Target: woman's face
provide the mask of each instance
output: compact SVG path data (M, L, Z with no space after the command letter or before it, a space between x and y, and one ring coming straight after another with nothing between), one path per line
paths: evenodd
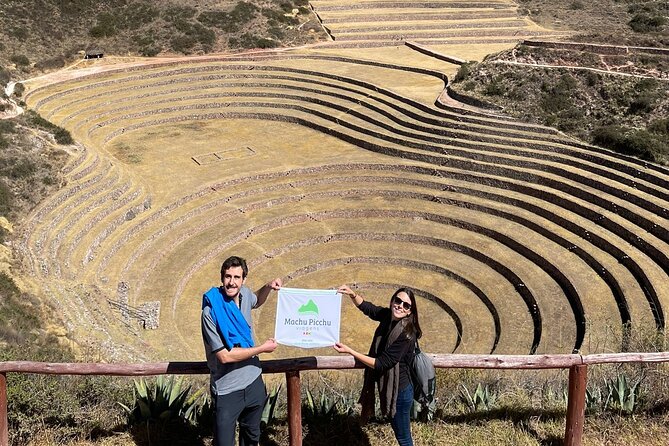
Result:
M411 314L411 310L412 306L410 298L406 292L400 292L393 298L390 304L392 315L393 320L398 320L403 318Z

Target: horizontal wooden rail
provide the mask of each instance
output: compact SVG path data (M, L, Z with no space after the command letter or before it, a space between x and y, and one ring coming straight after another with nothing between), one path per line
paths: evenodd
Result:
M515 370L560 369L569 369L569 392L564 446L580 446L583 429L585 389L588 365L615 363L654 363L669 362L669 352L654 353L626 353L579 355L474 355L452 354L429 354L436 368L463 368ZM20 361L0 362L0 446L8 446L7 393L6 374L11 373L25 373L59 375L149 376L166 374L175 375L209 374L206 362L175 362L118 364L88 363L51 363ZM365 367L350 356L312 356L307 357L267 360L261 361L263 374L286 373L289 406L290 446L302 446L300 386L299 371L324 370L361 369Z
M436 368L516 369L566 369L576 365L590 365L610 363L650 363L669 362L669 352L657 353L622 353L581 355L577 354L547 355L478 355L456 354L429 354ZM209 374L206 362L176 362L115 364L93 363L52 363L21 361L0 362L0 373L7 373L11 372L62 375L148 376L166 374ZM293 371L352 369L364 367L349 356L309 356L311 357L290 358L261 361L263 373L284 373Z

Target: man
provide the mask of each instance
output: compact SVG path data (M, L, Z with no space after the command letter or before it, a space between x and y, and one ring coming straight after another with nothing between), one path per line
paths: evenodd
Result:
M258 445L260 436L260 422L265 401L267 397L261 373L259 354L273 352L277 346L276 340L270 338L261 345L255 346L252 330L251 309L257 308L263 304L272 290L278 290L283 282L278 278L260 288L255 294L245 285L248 270L245 260L239 257L233 256L224 261L221 268L221 276L222 286L212 288L204 295L201 320L203 337L208 366L211 373L211 390L215 405L214 434L214 445L219 446L234 446L235 428L239 422L239 445Z

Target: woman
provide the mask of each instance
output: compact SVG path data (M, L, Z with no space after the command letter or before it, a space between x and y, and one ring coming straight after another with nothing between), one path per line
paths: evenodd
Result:
M407 288L400 288L392 296L389 307L381 307L366 301L347 286L343 285L338 289L339 293L348 295L356 306L371 319L379 322L368 356L360 353L341 343L337 343L334 347L337 352L349 354L366 366L363 389L360 401L363 406L363 420L367 409L374 407L374 383L378 385L382 415L390 417L393 430L400 446L413 446L410 428L410 411L413 401L413 389L410 372L416 342L422 335L419 323L415 297L413 291Z

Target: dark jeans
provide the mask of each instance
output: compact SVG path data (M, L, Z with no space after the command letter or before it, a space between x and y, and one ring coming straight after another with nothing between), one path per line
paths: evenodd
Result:
M258 445L260 437L260 423L263 409L267 397L264 384L261 375L255 381L246 388L229 394L215 396L215 407L214 446L234 446L236 424L239 422L239 446Z
M396 413L391 421L391 425L400 446L413 446L410 424L410 413L413 402L413 388L410 383L408 386L398 392L396 407Z

